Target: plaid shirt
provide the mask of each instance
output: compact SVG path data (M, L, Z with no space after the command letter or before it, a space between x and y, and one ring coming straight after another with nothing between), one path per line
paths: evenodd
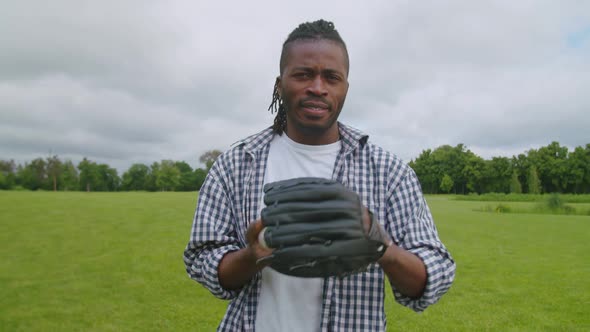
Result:
M221 155L211 169L200 192L189 242L184 253L184 260L189 276L200 283L218 298L231 300L218 331L254 331L258 297L261 287L260 273L254 276L248 284L236 291L222 289L218 277L218 265L225 254L246 247L246 230L250 222L259 219L262 189L270 143L274 134L270 127L233 145L231 149ZM378 217L397 245L419 256L425 264L428 276L425 290L421 298L413 299L406 297L393 288L393 292L397 302L419 312L438 301L451 285L455 275L455 263L439 238L428 207L422 194L420 184L413 170L395 156L368 142L368 136L352 128L339 123L342 148L336 159L333 178L359 194L364 204ZM326 278L324 282L321 318L321 331L383 331L387 328L384 310L384 273L377 264L373 264L365 272L341 278L335 277Z

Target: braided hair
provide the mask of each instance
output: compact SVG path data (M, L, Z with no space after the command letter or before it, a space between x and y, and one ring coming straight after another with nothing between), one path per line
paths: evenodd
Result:
M349 62L347 49L345 43L335 28L334 23L321 19L316 21L303 23L293 30L283 44L280 59L280 71L281 75L285 66L288 44L298 40L330 40L340 44L344 50L346 63L346 67L349 68ZM274 132L278 134L282 134L286 127L286 110L279 92L280 88L278 78L274 85L271 104L268 109L272 114L277 113L274 120L273 127Z

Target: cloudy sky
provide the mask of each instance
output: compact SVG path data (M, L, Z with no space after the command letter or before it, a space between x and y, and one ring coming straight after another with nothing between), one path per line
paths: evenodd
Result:
M348 45L351 62L349 94L340 119L370 134L374 141L408 161L427 148L462 143L482 157L509 156L556 141L569 147L590 144L590 0L430 1L303 1L283 3L276 1L140 1L21 1L3 1L0 17L0 159L14 159L20 162L53 154L77 162L84 156L124 171L134 162L150 163L164 159L184 160L197 167L200 154L211 149L227 149L232 143L271 124L274 116L267 112L283 40L299 23L323 18L333 21Z

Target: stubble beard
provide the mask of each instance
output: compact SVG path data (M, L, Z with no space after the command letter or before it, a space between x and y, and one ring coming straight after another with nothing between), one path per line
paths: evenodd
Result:
M287 117L287 122L292 124L298 131L307 136L311 136L316 137L321 136L330 130L334 125L337 121L339 113L334 117L330 117L327 122L315 124L308 124L301 121L294 116L287 106L285 109ZM339 109L337 112L340 113Z

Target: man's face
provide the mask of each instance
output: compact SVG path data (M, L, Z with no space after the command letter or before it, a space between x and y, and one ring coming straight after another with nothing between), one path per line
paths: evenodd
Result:
M337 119L345 101L349 84L347 80L348 72L347 58L341 45L329 40L301 40L292 42L288 47L285 64L278 82L281 96L287 112L287 133L290 138L298 142L306 144L326 144L335 142L338 138Z

